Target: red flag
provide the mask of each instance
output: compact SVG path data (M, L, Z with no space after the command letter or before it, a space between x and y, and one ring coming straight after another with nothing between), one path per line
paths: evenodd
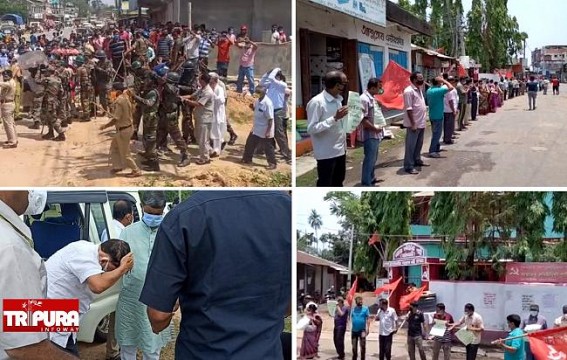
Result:
M556 328L535 332L528 335L530 346L530 348L536 359L558 359L560 360L567 359L567 327L562 327L560 328Z
M383 292L389 291L393 291L396 289L400 282L402 278L401 276L400 278L393 283L386 284L381 287L376 289L374 293L377 295L381 294Z
M459 65L458 66L458 76L460 77L464 77L468 75L468 74L464 68L463 66Z
M352 306L352 302L353 302L357 287L357 282L358 278L355 278L355 280L347 294L346 301L349 306Z
M381 241L380 236L378 234L374 233L370 238L368 241L368 245L372 245Z
M390 60L385 70L381 79L383 86L384 93L381 95L376 95L375 98L386 108L391 109L404 110L403 90L411 84L409 78L411 74L409 71L399 65L394 61Z
M425 290L425 286L423 286L417 290L410 293L401 297L400 300L400 309L403 310L407 309L409 306L409 304L415 301L419 300L419 299Z

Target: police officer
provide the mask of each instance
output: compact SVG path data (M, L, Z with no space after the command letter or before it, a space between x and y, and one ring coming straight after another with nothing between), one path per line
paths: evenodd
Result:
M159 123L166 127L158 132L159 136L157 140L158 144L167 143L167 135L169 134L175 143L181 154L181 159L177 166L182 167L188 166L190 164L190 160L187 154L187 145L182 136L178 125L180 99L179 96L179 90L177 87L180 77L177 72L169 72L166 76L166 83L163 88L162 93L162 100L159 107L158 114L160 119Z
M78 68L76 78L80 88L80 98L83 121L90 121L91 119L92 107L93 109L92 100L93 89L92 84L92 75L91 70L85 62L85 56L80 55L75 58L75 64Z
M142 163L148 171L160 171L156 147L158 118L159 94L155 86L155 81L150 77L146 77L144 83L144 87L140 97L138 94L133 96L134 100L141 106L143 119L143 133L145 153L143 157L147 158Z
M143 30L138 30L135 35L135 39L134 43L131 48L127 50L124 54L127 55L131 52L133 53L132 58L132 63L135 61L139 61L143 66L147 65L147 55L148 47L146 39L142 36Z
M70 80L73 73L68 71L66 61L59 61L57 75L61 79L63 93L62 93L60 110L61 112L59 115L62 121L62 126L65 127L72 122L69 114L70 110L70 97L71 93Z
M58 116L62 113L60 107L62 106L61 101L63 92L61 80L55 73L54 69L51 67L45 70L46 77L44 81L45 89L44 101L42 106L44 118L48 126L48 133L41 138L45 140L66 141L65 132L61 125L61 120ZM55 138L54 130L58 134Z
M103 50L99 50L95 53L95 57L98 61L94 67L95 89L95 96L98 96L100 104L105 111L108 112L108 93L110 89L112 77L113 77L115 72L110 61L108 61L105 53Z
M125 176L132 177L138 177L142 173L131 156L129 143L133 131L132 124L132 107L130 101L131 94L126 88L123 83L113 83L113 87L119 94L113 105L114 105L111 121L100 128L102 130L112 126L116 126L116 132L111 144L110 151L110 159L112 163L111 173L115 174L123 170L125 166L133 171Z
M16 82L12 77L12 70L4 70L2 74L4 82L0 83L0 107L1 117L7 137L7 141L3 144L5 148L16 148L18 143L17 133L14 119L16 88L17 87Z

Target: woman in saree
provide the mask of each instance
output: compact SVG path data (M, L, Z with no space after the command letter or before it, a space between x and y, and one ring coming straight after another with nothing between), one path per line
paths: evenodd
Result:
M491 79L489 87L490 94L489 99L489 112L494 113L496 112L498 101L498 94L495 88L496 88L493 81Z
M489 92L487 84L483 81L482 80L479 86L479 115L486 115L489 111L489 102L490 92Z
M309 324L304 329L300 352L300 359L313 359L318 357L319 346L319 342L321 334L323 321L317 311L317 305L313 302L311 302L306 305L306 312L304 316L309 319Z

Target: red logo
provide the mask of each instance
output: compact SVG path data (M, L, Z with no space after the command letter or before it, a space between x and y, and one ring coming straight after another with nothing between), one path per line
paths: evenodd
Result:
M3 299L3 306L2 323L4 332L79 332L79 299Z

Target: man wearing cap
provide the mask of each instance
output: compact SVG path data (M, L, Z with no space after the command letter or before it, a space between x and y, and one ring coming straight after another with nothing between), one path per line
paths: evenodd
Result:
M106 113L108 111L108 93L110 89L112 79L115 73L115 72L110 61L107 60L106 54L103 50L98 50L95 55L95 56L98 61L96 64L94 71L95 83L95 97L98 96L100 104Z
M529 316L521 321L519 328L529 333L530 332L547 329L548 327L546 319L544 316L539 314L539 306L536 304L531 304L529 310ZM525 346L526 354L526 360L536 360L531 350L529 342L526 336L526 342ZM528 327L526 330L526 325Z
M114 125L117 130L111 143L110 152L110 160L112 164L111 174L116 174L128 166L132 171L126 176L131 177L137 177L142 174L132 157L129 144L133 132L132 121L132 110L133 106L130 97L130 93L126 88L124 83L114 83L113 87L119 94L113 105L114 112L111 115L111 121L99 128L103 130Z
M65 132L61 125L61 105L63 90L61 80L55 73L55 68L50 67L44 71L47 77L44 81L45 85L44 105L46 106L41 108L46 120L49 130L47 134L41 137L45 140L66 141ZM54 130L58 134L55 136Z
M237 92L242 93L243 89L243 85L244 77L246 77L248 84L250 94L254 94L255 83L254 82L254 68L255 56L258 48L257 44L253 42L247 37L238 42L237 46L241 49L240 64L238 72L237 85Z
M12 77L16 84L16 89L14 101L15 107L14 111L14 115L15 119L19 119L20 117L22 93L22 85L23 75L22 70L18 63L16 58L13 58L11 62L13 64L11 65Z
M2 74L4 82L0 83L0 109L1 117L7 137L7 141L3 143L5 148L16 148L18 143L16 127L14 121L14 111L15 107L14 103L16 91L16 83L12 76L12 70L4 70Z
M92 73L90 68L85 62L84 56L80 55L75 59L75 65L78 66L76 78L80 87L80 100L82 112L83 121L91 121L92 111L94 106L94 102L92 100Z

